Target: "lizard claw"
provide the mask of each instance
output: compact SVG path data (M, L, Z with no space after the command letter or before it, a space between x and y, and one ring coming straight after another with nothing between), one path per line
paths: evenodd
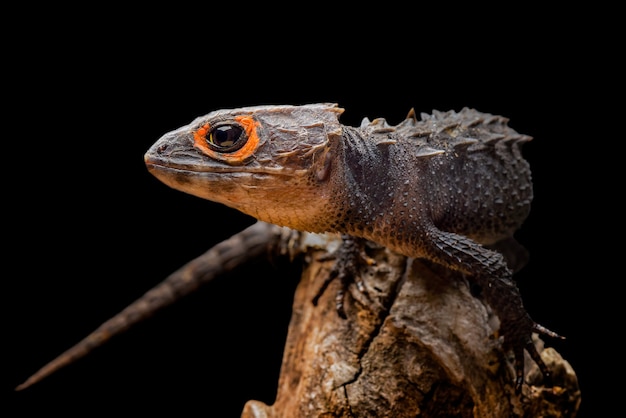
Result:
M528 315L525 315L513 323L509 323L503 330L505 345L511 348L514 354L515 380L515 390L519 395L524 381L524 349L529 354L532 359L538 366L543 376L545 386L552 386L552 375L550 370L546 365L536 347L532 339L532 331L555 338L564 339L562 336L534 322Z
M519 292L515 284L508 278L497 280L489 280L486 286L480 286L484 292L485 297L500 319L500 331L503 337L503 348L512 351L514 355L515 383L515 392L520 394L524 379L524 349L528 353L540 370L544 378L545 385L551 386L551 373L538 352L532 338L533 331L553 338L564 339L562 336L533 321L523 306Z
M344 306L345 294L350 284L354 282L359 292L368 295L364 284L360 276L360 267L363 265L371 265L375 264L375 260L371 258L365 253L364 246L365 240L344 234L342 237L342 245L333 253L320 257L317 261L324 261L330 259L335 259L336 261L328 275L312 301L314 305L316 305L330 283L335 279L339 279L341 283L340 287L335 297L336 310L339 316L345 319L347 318Z
M545 386L552 386L552 373L542 359L536 348L535 344L531 340L526 343L525 349L539 368L543 376ZM564 339L566 338L552 331L537 323L533 322L532 326L532 330L540 334L559 339ZM516 380L516 391L518 394L521 390L522 381L518 377ZM517 367L523 369L523 363ZM519 371L515 373L519 375Z

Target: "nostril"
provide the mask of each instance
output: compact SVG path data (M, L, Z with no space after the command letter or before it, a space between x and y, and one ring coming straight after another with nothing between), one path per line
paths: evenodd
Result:
M167 150L168 146L167 144L163 144L157 148L157 152L160 154L164 153Z

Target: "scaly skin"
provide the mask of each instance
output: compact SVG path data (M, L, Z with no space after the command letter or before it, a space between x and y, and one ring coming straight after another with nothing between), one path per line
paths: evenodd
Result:
M172 188L227 205L266 222L310 232L336 232L376 242L406 256L424 258L469 275L481 289L481 294L499 316L505 343L515 354L517 391L521 388L523 377L523 350L526 349L547 378L549 373L532 343L531 334L535 331L555 337L559 336L535 323L527 313L503 254L488 248L502 243L514 243L513 235L528 215L533 194L529 165L522 156L520 148L530 137L519 134L507 126L507 119L465 108L459 112L435 112L417 119L412 109L404 122L392 127L384 119L364 120L360 127L343 126L338 119L343 110L334 104L321 103L301 106L260 106L216 111L195 120L190 124L163 136L146 152L145 161L150 172Z

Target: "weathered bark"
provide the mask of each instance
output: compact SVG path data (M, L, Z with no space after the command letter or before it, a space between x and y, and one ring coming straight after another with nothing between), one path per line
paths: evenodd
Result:
M326 290L316 307L311 302L333 263L316 259L326 251L312 251L304 241L300 250L309 252L308 262L296 291L275 404L269 406L257 401L249 401L244 408L242 418L302 417L575 417L580 401L580 393L576 376L569 364L553 349L543 349L543 341L537 338L536 343L543 358L553 372L553 387L544 387L541 374L529 356L526 361L526 382L520 395L515 393L512 359L503 353L501 342L497 336L498 320L482 302L471 294L466 281L458 274L419 260L411 260L382 248L367 249L377 264L365 268L361 276L368 293L360 293L354 285L345 299L347 319L339 317L335 309L335 295L340 284L337 279ZM325 247L337 244L330 240Z

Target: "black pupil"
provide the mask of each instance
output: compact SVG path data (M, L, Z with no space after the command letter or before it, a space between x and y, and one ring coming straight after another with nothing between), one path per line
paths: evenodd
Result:
M217 126L211 133L209 140L210 143L215 146L221 148L227 148L231 147L236 144L237 140L240 138L243 131L239 126L231 125Z

